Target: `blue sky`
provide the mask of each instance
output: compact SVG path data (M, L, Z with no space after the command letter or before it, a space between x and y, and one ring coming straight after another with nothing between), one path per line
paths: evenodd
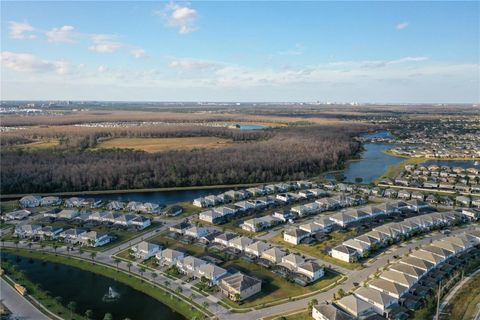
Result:
M479 2L288 2L204 1L181 2L103 2L60 2L2 2L1 25L2 63L1 92L2 99L140 100L175 101L327 101L390 102L479 102L480 80L479 62L480 34Z

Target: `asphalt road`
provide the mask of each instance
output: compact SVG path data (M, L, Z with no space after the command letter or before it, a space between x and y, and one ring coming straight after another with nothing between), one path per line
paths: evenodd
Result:
M24 297L22 296L1 277L1 289L0 287L1 298L5 306L11 311L14 318L25 320L29 319L34 320L49 320L50 318L45 315L41 312Z

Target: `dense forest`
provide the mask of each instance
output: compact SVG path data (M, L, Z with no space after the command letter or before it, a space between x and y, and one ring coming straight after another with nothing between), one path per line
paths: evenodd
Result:
M227 133L229 130L215 130L209 134L218 135L236 135L233 139L249 141L244 143L235 143L221 149L199 149L187 151L174 151L150 154L144 152L124 150L93 150L81 148L27 151L6 149L1 152L2 169L1 174L1 194L56 192L114 189L125 189L243 183L275 181L306 178L340 166L357 152L361 146L351 138L366 127L350 124L346 125L291 127L267 131ZM73 139L88 140L94 145L101 135L79 137L72 133ZM119 131L118 135L141 135L133 131ZM151 136L161 136L160 131ZM174 135L172 128L171 135L177 136L179 131Z

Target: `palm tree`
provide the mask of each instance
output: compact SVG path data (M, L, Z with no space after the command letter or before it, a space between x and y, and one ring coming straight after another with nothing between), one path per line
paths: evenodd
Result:
M314 308L312 307L318 304L318 300L314 298L315 299L313 299L308 303L308 307L310 311Z
M183 289L179 286L178 286L175 291L180 294L181 293L183 292Z
M202 305L205 309L208 308L209 304L207 301L203 301L202 304Z
M90 254L90 257L92 261L92 264L94 264L94 261L97 254L95 254L97 253L92 251Z
M43 252L46 246L44 243L41 243L40 246L43 253L45 252Z
M139 268L139 271L141 275L142 279L141 281L143 282L143 275L146 270L143 266Z
M85 315L84 313L86 319L91 319L93 315L93 311L89 309L85 311Z
M115 265L116 263L117 273L119 270L119 264L121 261L119 258L115 257L114 259Z
M170 286L170 282L167 280L165 280L164 283L165 286L168 287Z
M15 245L17 250L18 250L18 246L20 241L19 239L15 239L14 242Z
M153 273L151 274L154 282L155 282L155 280L158 276L159 275L155 272L151 272Z
M84 250L80 247L78 251L81 256L84 252Z
M189 297L189 298L192 302L194 298L195 300L195 296L192 292Z
M33 244L34 243L30 242L26 245L29 247L29 248L31 252L31 249L33 245Z
M58 244L54 244L53 247L55 254L56 255L57 254Z
M130 272L131 268L133 264L131 264L133 263L129 261L127 264L128 270L130 274Z
M67 306L67 307L71 312L71 318L73 318L73 314L77 306L76 302L72 301L70 301Z

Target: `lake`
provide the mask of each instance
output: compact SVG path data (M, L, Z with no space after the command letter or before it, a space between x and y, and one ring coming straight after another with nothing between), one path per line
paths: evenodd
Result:
M382 143L367 143L363 144L364 150L361 155L361 159L357 160L348 161L344 170L340 172L345 178L345 182L355 183L357 177L362 179L361 183L367 184L371 183L382 175L390 166L395 165L405 160L404 158L392 156L383 152L396 146L394 144ZM392 138L390 131L381 131L364 135L362 137L371 138ZM326 175L327 179L335 180L336 174L330 174Z
M65 306L71 301L77 302L77 314L83 315L87 309L93 310L93 319L103 319L105 313L112 313L113 319L152 320L164 319L175 320L181 320L185 319L182 315L172 310L167 306L145 294L119 282L109 278L76 268L59 264L21 257L18 261L15 255L2 253L1 257L15 265L17 270L21 270L30 281L39 285L42 289L50 292L53 297L60 296ZM121 295L118 300L105 303L102 299L110 286Z
M364 151L360 160L349 161L343 173L346 182L354 183L356 178L362 178L362 183L367 184L372 182L376 179L383 175L383 174L390 166L395 165L405 160L404 158L392 156L383 152L396 146L395 145L389 144L368 143L364 145Z

